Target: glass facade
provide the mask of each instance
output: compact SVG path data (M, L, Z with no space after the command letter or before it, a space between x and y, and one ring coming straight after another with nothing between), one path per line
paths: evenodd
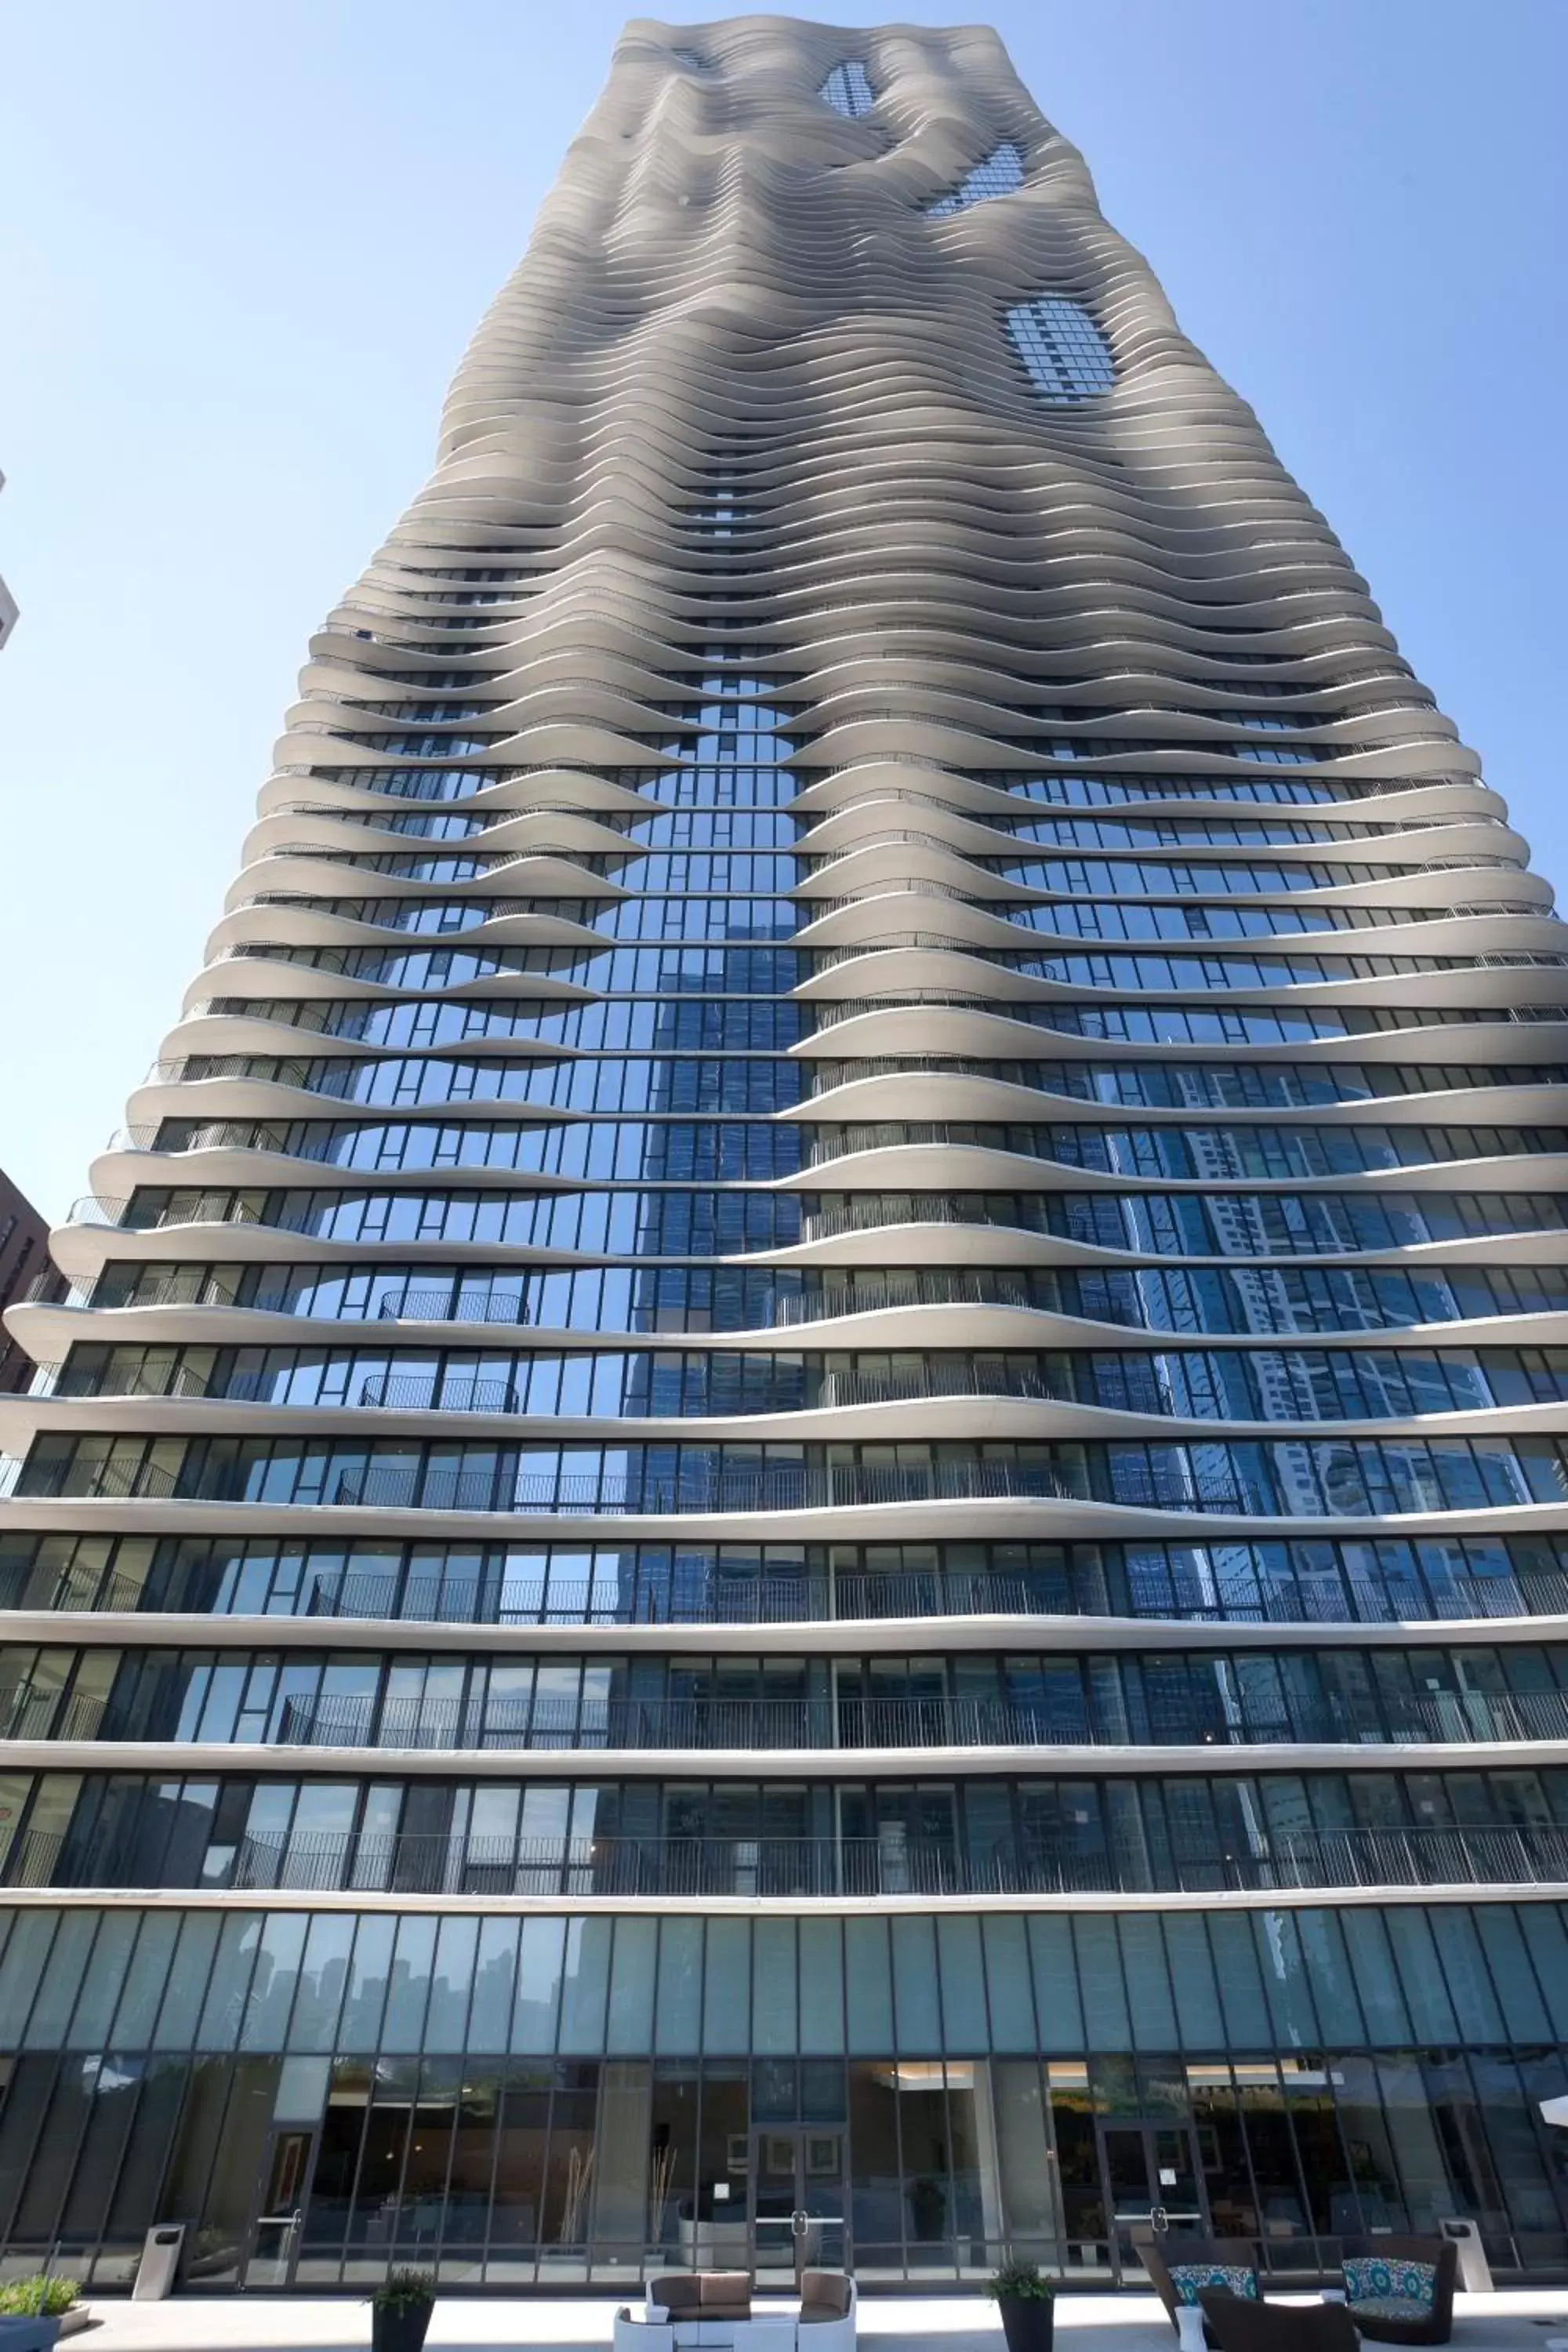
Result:
M1090 314L1080 305L1058 296L1041 295L1010 308L1005 316L1008 334L1033 386L1047 402L1070 404L1109 391L1115 379L1110 348ZM1153 838L1175 838L1179 828L1153 832Z
M928 218L945 217L989 198L1010 194L1024 184L1025 172L1023 160L1016 146L1010 142L1003 142L968 173L954 191L926 206Z
M856 37L773 18L704 28L700 52L636 25L525 259L458 373L435 476L319 634L205 965L10 1332L36 1368L0 1424L0 2274L50 2262L121 2286L153 2221L185 2221L193 2286L363 2290L395 2262L434 2264L445 2287L631 2284L673 2264L739 2264L780 2285L802 2254L889 2284L973 2281L1011 2247L1073 2284L1142 2277L1128 2217L1178 2210L1306 2281L1357 2234L1472 2217L1500 2274L1568 2274L1568 2143L1538 2111L1568 2083L1568 952L1547 885L1324 526L1098 212L1079 159L1031 106L990 34L911 28Z
M1168 1914L804 1917L317 1911L19 1912L0 1957L0 2025L12 2049L0 2125L0 2194L15 2263L46 2255L100 2287L125 2281L149 2221L174 2200L196 2223L193 2284L369 2284L394 2261L435 2263L445 2285L623 2284L654 2266L735 2259L770 2269L765 2187L780 2177L825 2191L811 2218L817 2252L870 2281L973 2281L1009 2246L1088 2284L1134 2263L1112 2206L1174 2162L1201 2216L1220 2234L1257 2236L1284 2276L1331 2261L1344 2238L1378 2229L1428 2231L1451 2212L1479 2220L1498 2261L1555 2263L1568 2214L1568 2171L1536 2106L1568 2085L1568 1915L1550 1903ZM308 2198L294 2244L253 2232L246 2200L289 2153Z
M849 118L858 118L870 113L875 107L876 99L863 61L853 59L834 66L818 94L835 110Z

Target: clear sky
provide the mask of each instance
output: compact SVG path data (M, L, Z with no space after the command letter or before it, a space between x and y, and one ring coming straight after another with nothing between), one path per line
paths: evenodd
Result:
M24 615L0 663L0 938L4 944L0 1161L51 1216L63 1214L171 1024L222 903L310 635L426 473L444 385L480 312L523 248L534 211L603 79L624 10L610 0L11 0L0 73L0 559ZM1046 114L1085 150L1110 220L1150 257L1186 331L1257 409L1283 457L1339 531L1416 667L1483 756L1552 876L1568 881L1568 825L1553 729L1565 615L1563 425L1568 8L1563 0L998 0L978 6L839 0L834 22L991 20Z

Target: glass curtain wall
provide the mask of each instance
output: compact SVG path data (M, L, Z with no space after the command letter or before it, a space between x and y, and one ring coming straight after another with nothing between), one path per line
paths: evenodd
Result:
M1448 2213L1476 2219L1500 2268L1552 2268L1567 2245L1568 2176L1538 2104L1568 2085L1568 1912L1554 1903L1147 1915L787 1918L321 1912L25 1910L0 1955L0 2021L15 2051L0 2106L0 2186L13 2273L46 2255L102 2286L127 2278L150 2217L175 2204L195 2229L191 2276L207 2284L366 2284L391 2260L435 2263L450 2284L619 2284L655 2263L778 2265L773 2196L808 2216L809 2254L878 2281L972 2279L1008 2245L1084 2284L1138 2270L1121 2213L1177 2200L1219 2234L1258 2237L1282 2277L1333 2262L1344 2241L1378 2229L1430 2231ZM286 2201L303 2220L284 2243L276 2215Z

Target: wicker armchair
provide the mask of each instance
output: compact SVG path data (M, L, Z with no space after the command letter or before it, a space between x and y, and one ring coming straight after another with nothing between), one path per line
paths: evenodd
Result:
M1451 2337L1458 2248L1451 2239L1382 2234L1375 2237L1345 2242L1345 2261L1373 2260L1397 2270L1402 2263L1431 2264L1436 2271L1431 2305L1406 2301L1397 2294L1357 2301L1350 2295L1348 2275L1346 2306L1362 2337L1386 2343L1423 2346L1447 2344Z
M1357 2352L1359 2341L1356 2326L1344 2305L1336 2303L1297 2306L1259 2302L1211 2290L1202 2290L1199 2296L1207 2327L1221 2352Z
M1256 2294L1262 2295L1258 2280L1258 2247L1255 2240L1167 2236L1157 2238L1152 2232L1136 2240L1137 2252L1173 2325L1177 2327L1177 2312L1181 2299L1170 2273L1185 2266L1222 2266L1249 2270L1253 2273ZM1212 2347L1217 2341L1207 2321L1205 2307L1205 2338Z

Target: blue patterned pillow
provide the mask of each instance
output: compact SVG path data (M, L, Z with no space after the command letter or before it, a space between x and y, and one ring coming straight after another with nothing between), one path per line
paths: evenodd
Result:
M1168 2273L1178 2304L1190 2306L1196 2305L1200 2289L1224 2289L1239 2297L1258 2300L1257 2274L1250 2267L1240 2265L1194 2263L1172 2266Z
M1352 2307L1367 2303L1393 2301L1429 2308L1435 2301L1436 2265L1405 2259L1373 2256L1345 2261L1343 2268L1347 2303Z

